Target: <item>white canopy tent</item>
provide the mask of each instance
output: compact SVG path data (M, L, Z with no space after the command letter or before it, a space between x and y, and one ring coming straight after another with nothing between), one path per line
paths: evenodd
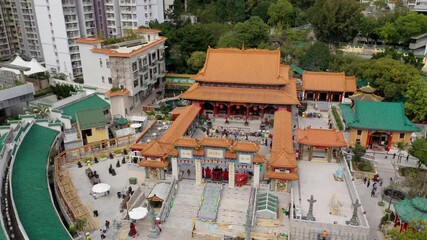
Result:
M20 56L17 56L10 64L22 67L30 68L30 70L24 72L25 75L27 76L38 73L45 72L48 70L40 64L37 60L33 58L32 60L28 62L23 60ZM6 69L16 73L19 74L19 70L10 69Z

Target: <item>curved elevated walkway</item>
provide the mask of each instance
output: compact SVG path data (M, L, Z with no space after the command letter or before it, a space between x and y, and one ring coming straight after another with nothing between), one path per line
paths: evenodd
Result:
M26 233L30 239L71 239L71 237L65 228L60 219L53 204L48 186L47 173L47 163L49 155L50 147L58 132L51 129L34 124L28 132L20 145L14 162L12 176L12 189L13 193L12 197L21 223Z

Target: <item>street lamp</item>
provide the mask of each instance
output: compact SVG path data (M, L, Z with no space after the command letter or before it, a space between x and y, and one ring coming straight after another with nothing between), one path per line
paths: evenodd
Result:
M392 163L395 176L394 174L394 180L390 182L391 190L392 192L389 200L389 204L387 210L389 211L391 206L392 200L394 197L394 182L396 182L396 176L397 178L396 169L396 160L394 159L392 159Z

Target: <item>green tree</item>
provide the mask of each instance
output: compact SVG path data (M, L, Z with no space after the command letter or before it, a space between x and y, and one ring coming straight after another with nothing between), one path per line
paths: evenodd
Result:
M399 17L394 24L396 28L399 35L399 41L403 42L407 44L408 44L411 38L412 37L427 32L427 16L423 14L419 14L415 12L411 12L411 13Z
M237 23L234 27L235 36L237 40L237 44L241 46L243 43L246 48L254 48L258 46L262 42L267 42L269 34L269 26L262 21L262 19L256 16L252 16L249 20L242 22Z
M191 70L192 70L196 73L203 67L206 59L206 52L198 51L196 51L192 53L190 57L187 61L187 64Z
M400 141L396 143L395 146L398 150L398 159L397 157L398 162L400 162L402 157L403 157L402 151L406 150L409 146L405 141Z
M379 29L379 36L387 43L395 43L399 41L399 34L394 24L389 22L380 28Z
M347 55L340 51L336 51L336 53L331 55L331 60L329 63L329 67L328 69L332 72L344 72L348 76L358 76L362 73L364 69L364 65L369 62L369 59L364 58L354 55Z
M53 93L56 95L57 95L58 99L62 99L71 96L71 92L75 92L77 90L71 85L65 84L61 85L59 84L55 86L51 86L52 92Z
M261 18L264 22L268 22L269 18L268 11L269 8L272 3L271 1L267 0L266 1L262 1L258 4L252 9L251 14L253 16L257 16Z
M419 71L415 68L413 66L407 65L397 60L389 58L382 58L378 59L372 60L363 66L364 70L362 74L361 73L363 79L366 79L374 85L383 97L384 96L387 100L401 101L407 89L409 83L418 79L418 80L422 78Z
M356 36L359 31L360 24L362 17L362 13L363 5L356 1L352 0L316 0L315 4L309 10L310 21L314 27L316 35L320 40L327 42L340 42L341 40L350 41Z
M300 9L306 10L313 6L313 5L315 2L315 0L290 0L290 3L295 7L302 8Z
M366 150L363 146L358 143L356 143L354 147L352 148L353 158L352 156L352 161L359 162L363 159L360 159L365 155L366 151Z
M304 44L304 46L302 47L297 46L293 44L287 43L286 42L281 46L281 51L282 63L291 65L289 64L299 65L302 58L309 47L308 44Z
M379 24L376 18L372 17L366 17L364 16L361 21L360 26L360 35L366 38L369 43L371 39L375 41L376 42L379 38L379 33L378 27L379 29Z
M179 47L181 54L185 57L189 57L192 52L197 51L205 51L210 46L215 46L216 43L214 35L210 30L206 28L199 24L188 24L181 28L177 30L177 35L179 42Z
M228 34L221 37L217 45L217 47L222 48L240 48L242 47L242 43L240 39L239 40L236 34Z
M305 70L312 71L324 71L328 68L330 59L330 53L328 48L325 43L319 42L315 42L307 51L301 60L300 65L301 68Z
M278 0L277 2L270 5L268 9L269 21L270 24L277 25L283 25L281 26L289 25L293 12L293 6L286 0Z
M223 22L227 20L227 0L217 0L216 3L216 15L217 19L219 22Z
M173 10L171 14L170 13L170 18L174 20L175 22L179 22L180 21L180 17L184 12L184 5L182 1L183 0L174 0L173 5Z
M203 23L212 23L217 21L216 10L216 6L215 2L211 2L211 3L204 6L204 8L198 9L196 10L195 14L197 17L198 22Z
M412 142L410 149L409 147L409 152L410 154L418 159L420 164L427 166L427 138L419 138Z
M408 83L408 87L404 95L405 99L405 110L406 114L413 117L412 121L422 121L427 115L427 82L420 80L416 80Z
M243 22L245 19L245 4L244 0L236 0L235 5L235 12L234 21L237 22Z

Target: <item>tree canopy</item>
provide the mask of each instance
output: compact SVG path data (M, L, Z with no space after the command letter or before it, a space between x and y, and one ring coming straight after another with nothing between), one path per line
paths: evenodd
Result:
M283 26L285 25L289 25L293 12L293 7L291 3L289 1L285 0L278 0L277 2L270 5L268 9L269 21L269 23L276 25L279 24Z
M232 34L222 37L218 43L218 47L240 47L244 44L245 47L250 48L254 48L263 42L267 42L269 35L269 26L263 22L261 18L257 16L254 16L244 22L240 22L235 25Z
M406 92L404 93L405 101L405 110L406 114L413 117L413 121L422 121L427 115L427 82L421 80L418 80L408 83L408 87Z
M317 0L309 10L309 17L311 22L315 29L316 36L321 40L325 42L331 42L350 41L358 34L362 15L361 11L363 7L359 2L352 0Z
M381 58L379 59L375 59L370 61L363 66L364 70L362 74L362 78L367 80L373 84L381 94L383 96L388 100L395 101L402 101L405 93L408 87L408 83L421 79L420 72L414 67L403 63L397 60L389 58Z
M379 33L382 39L389 43L397 43L402 42L408 44L411 38L411 37L427 32L427 16L423 14L419 14L415 12L410 13L405 15L401 15L393 22L389 21L383 26L379 29Z
M311 46L310 46L302 58L300 63L300 67L305 70L312 71L324 71L328 69L330 58L330 53L328 48L325 43L320 42L316 42Z
M427 166L427 138L418 138L412 143L410 148L409 149L409 153L418 159L419 159L421 165Z
M198 51L196 51L192 53L190 57L187 61L187 64L191 70L195 73L197 73L204 65L206 58L206 52Z

